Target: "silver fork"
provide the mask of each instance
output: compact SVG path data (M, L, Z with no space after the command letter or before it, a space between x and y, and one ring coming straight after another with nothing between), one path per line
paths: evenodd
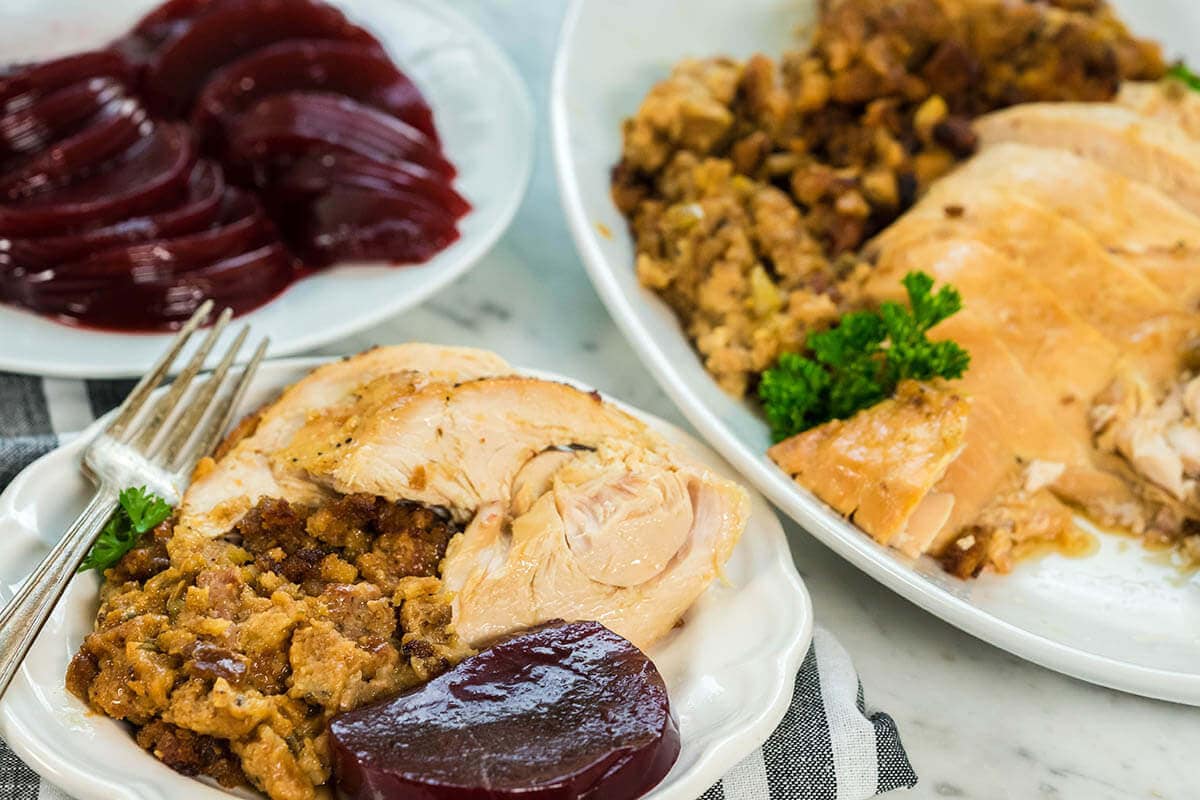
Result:
M166 353L132 390L108 425L85 447L81 470L98 487L82 513L0 613L0 697L5 692L36 637L99 534L116 509L118 494L126 487L143 486L177 506L187 480L198 460L211 451L226 427L264 355L268 342L265 338L239 373L231 374L231 368L250 331L244 326L209 377L190 392L197 376L233 314L228 308L220 314L198 349L166 391L152 403L150 396L163 382L185 345L210 315L214 305L209 301L202 305L180 331Z

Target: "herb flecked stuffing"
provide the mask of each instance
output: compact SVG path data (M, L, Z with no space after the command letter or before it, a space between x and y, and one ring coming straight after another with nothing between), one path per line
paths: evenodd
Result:
M98 537L92 548L79 567L79 572L95 569L102 571L114 565L127 553L134 548L142 536L169 517L173 509L164 499L150 492L144 487L123 489L118 498L119 506Z
M782 354L776 366L763 374L758 392L775 441L780 441L834 419L845 419L892 396L900 380L960 379L970 364L969 353L952 341L930 341L925 334L935 325L958 312L962 306L960 292L948 285L933 293L934 280L926 273L912 272L902 280L908 294L909 308L894 302L885 302L878 311L862 311L845 314L835 328L808 336L807 347L811 357L795 353Z

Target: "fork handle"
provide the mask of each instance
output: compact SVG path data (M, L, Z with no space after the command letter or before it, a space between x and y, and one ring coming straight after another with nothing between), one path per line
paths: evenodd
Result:
M0 697L4 694L41 629L103 527L117 507L117 492L106 487L98 489L84 510L11 599L0 612Z

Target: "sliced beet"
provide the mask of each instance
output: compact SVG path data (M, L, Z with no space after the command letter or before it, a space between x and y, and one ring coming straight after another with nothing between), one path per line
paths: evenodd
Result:
M0 236L21 237L52 235L61 231L113 223L135 215L148 213L162 203L178 196L188 178L195 156L192 137L187 129L175 124L158 124L152 133L128 149L121 157L110 162L105 169L52 191L43 192L13 203L0 204Z
M221 0L169 0L151 11L138 22L130 32L116 41L111 49L124 57L127 62L138 67L144 67L157 51L184 32L197 17L213 8Z
M152 127L142 106L132 98L122 97L113 100L100 109L82 130L62 140L52 143L41 151L30 155L24 162L0 175L0 195L11 201L48 191L102 170L107 163L116 158L149 133Z
M111 247L73 262L54 265L43 273L40 281L51 282L66 278L119 278L129 275L139 282L171 278L222 259L236 256L278 240L272 227L256 199L242 193L230 192L217 224L207 229L182 235Z
M125 95L124 86L111 78L100 77L81 81L53 92L19 109L0 116L0 164L17 154L34 152L78 130L104 107Z
M470 211L470 204L456 192L446 177L415 164L403 162L386 164L350 153L329 152L309 154L287 162L269 174L263 184L274 192L299 195L321 194L338 187L353 188L382 193L412 194L425 198L434 206L457 218Z
M436 142L413 127L378 110L342 96L307 92L293 92L271 96L260 101L238 119L230 131L230 154L235 160L250 164L260 161L331 151L352 153L381 162L413 162L448 178L455 176L454 168L441 152Z
M628 800L642 796L662 780L679 755L680 737L670 712L666 686L652 662L633 645L595 622L552 623L530 630L463 661L456 668L399 697L334 716L329 728L339 789L354 800L417 798L424 800L575 800L583 799Z
M39 284L20 274L0 275L0 290L8 301L63 320L97 327L122 330L161 330L178 328L207 298L240 314L264 304L279 294L296 276L294 261L281 244L275 243L163 279L137 280L131 274L118 279L82 277Z
M208 228L217 221L226 188L221 168L213 162L204 160L193 167L186 189L176 205L164 211L130 218L113 224L59 236L10 240L6 256L12 267L34 271L77 260L87 255L117 246L131 244L157 238L174 237Z
M432 205L426 198L406 193L382 193L350 188L335 188L306 202L297 198L273 203L269 206L288 243L307 265L318 267L341 261L384 261L394 263L420 263L426 261L458 239L456 217Z
M214 74L197 99L192 116L192 124L202 141L219 142L224 129L240 114L265 97L292 91L315 91L339 94L390 114L417 129L436 142L437 138L432 112L418 89L377 46L330 40L291 40L270 45L229 64Z
M393 64L374 37L321 0L167 0L107 50L0 69L0 298L91 325L129 329L171 328L206 296L243 310L265 302L301 274L297 254L315 266L344 259L422 262L458 238L457 221L470 206L452 187L455 169L442 153L429 107L415 85ZM222 163L196 162L201 145L194 131L169 119L184 116L209 139L204 146ZM266 210L245 211L247 200L226 184L252 189Z
M20 65L0 74L0 113L6 114L26 106L42 96L75 83L98 77L108 77L124 84L132 83L133 68L121 54L110 51L93 51L29 65Z
M113 44L112 49L122 54L134 66L146 66L158 52L187 32L197 19L216 10L246 2L246 0L168 0L144 16L129 33L119 39ZM325 6L318 0L313 0L314 5Z
M184 116L190 112L195 98L212 74L221 67L264 46L288 39L333 39L378 46L378 42L365 30L351 23L337 9L314 0L216 0L207 4L189 3L175 16L165 15L147 26L163 39L147 60L142 81L146 102L155 113L171 116ZM152 48L143 32L141 42L120 45L127 54Z

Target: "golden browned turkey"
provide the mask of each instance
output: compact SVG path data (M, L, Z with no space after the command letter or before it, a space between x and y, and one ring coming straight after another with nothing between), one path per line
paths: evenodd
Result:
M881 236L870 248L879 265L868 292L882 299L898 299L898 278L911 269L923 269L961 288L970 313L986 315L1050 409L1101 469L1124 479L1143 500L1138 508L1096 480L1085 483L1099 494L1069 498L1101 523L1174 536L1197 507L1189 479L1196 474L1177 451L1200 438L1190 415L1175 413L1178 402L1168 403L1188 381L1200 325L1195 306L1200 295L1200 271L1195 269L1200 219L1160 191L1086 159L1050 149L1008 144L992 147L936 186L911 214ZM1103 455L1119 455L1136 475ZM1081 475L1068 469L1065 479Z
M1155 82L1141 81L1131 81L1122 85L1116 101L1120 104L1143 115L1176 125L1193 138L1200 138L1200 95L1178 80L1164 80Z
M385 378L367 385L352 405L331 408L312 418L274 459L278 466L294 465L337 491L370 493L393 499L409 499L444 507L465 523L485 501L507 502L517 472L533 457L550 447L572 445L594 448L612 437L649 446L655 441L640 423L603 402L598 395L585 393L563 384L522 377L505 377L452 384L433 384L414 392Z
M646 450L610 444L593 451L576 451L553 477L549 488L523 513L509 518L500 503L486 504L462 536L452 541L442 566L446 588L455 593L455 628L466 641L479 646L509 631L557 617L598 620L644 649L669 632L713 578L731 553L746 514L743 494L732 484L716 480L703 469Z
M739 538L748 514L745 492L669 446L662 437L600 397L560 383L516 376L502 359L481 351L413 344L378 349L316 369L246 423L218 459L201 466L181 505L176 537L214 537L224 534L263 497L311 507L340 494L363 494L439 507L466 529L451 541L441 566L444 587L455 594L453 625L464 642L479 646L504 633L555 618L597 620L645 648L667 633L718 574Z
M937 552L989 508L993 520L998 519L998 502L1027 506L1030 494L1046 492L1087 511L1093 518L1106 524L1142 529L1146 518L1130 487L1096 461L1088 417L1089 401L1123 372L1121 350L1055 300L1055 296L1009 258L976 239L931 237L880 253L878 266L865 289L876 301L901 300L900 277L922 267L940 281L952 282L963 294L965 309L935 328L931 335L956 341L972 354L971 368L953 387L969 399L964 451L949 466L937 490L955 496L955 506L943 529L925 543ZM1007 525L998 533L1018 546L1027 536L1019 525ZM1048 532L1039 519L1038 537ZM1064 532L1054 528L1055 539Z
M1189 210L1200 213L1200 143L1178 125L1119 105L1107 103L1032 103L1020 105L984 116L976 121L977 132L985 145L1011 142L1062 149L1093 161L1133 179L1146 183L1172 196Z
M961 291L965 309L933 329L930 337L955 340L972 354L965 377L942 388L903 386L896 397L843 422L832 422L775 446L770 455L791 475L882 542L911 555L931 553L964 578L988 566L1005 571L1020 554L1051 541L1067 545L1078 537L1070 512L1200 553L1191 531L1200 519L1200 381L1196 377L1200 320L1200 139L1194 138L1200 105L1159 85L1128 87L1118 104L1028 104L986 116L978 122L984 147L977 156L934 185L916 206L868 245L864 254L875 266L856 288L867 305L904 300L903 275L921 270Z
M1025 203L1050 212L1084 229L1114 259L1147 277L1185 309L1194 309L1200 298L1200 275L1194 267L1200 251L1200 218L1161 191L1064 150L1017 144L991 145L956 172L937 183L908 217L945 221L950 228L956 219L971 220L982 216L980 207L996 209L990 198L1001 196L1018 197ZM870 250L891 239L889 229Z
M969 405L956 393L910 381L900 385L896 396L846 421L834 421L787 440L771 448L770 455L778 465L881 543L915 556L923 553L954 510L955 495L934 490L964 446Z
M218 536L229 530L260 498L279 498L303 505L315 505L327 491L288 463L272 462L272 455L287 444L313 414L344 401L364 384L384 375L415 387L434 382L454 382L512 371L507 362L490 352L466 348L453 348L414 343L373 349L354 357L322 365L287 389L252 420L251 430L216 462L207 459L198 466L194 479L181 501L178 527L201 535Z
M598 620L644 649L668 632L715 577L740 536L748 512L744 491L679 453L641 423L595 395L558 383L522 377L495 377L454 384L431 384L414 391L381 378L364 388L350 403L313 415L274 459L277 465L291 464L318 483L340 492L364 492L395 500L415 500L445 508L468 528L451 542L441 568L444 584L454 595L455 631L475 647L508 632L555 618Z
M988 162L982 175L973 172L973 162L938 186L917 208L886 231L870 250L878 258L904 260L909 267L939 273L948 281L952 275L974 288L975 302L1023 316L1025 321L1006 326L1013 337L1027 337L1042 348L1046 342L1036 323L1052 324L1051 330L1067 328L1065 342L1086 347L1075 369L1113 370L1120 356L1136 362L1148 379L1155 383L1173 379L1178 369L1180 348L1200 330L1195 313L1180 301L1179 293L1163 289L1132 261L1107 249L1088 229L1017 189L993 180ZM926 250L923 258L914 257L907 244L951 241L972 243L967 250L933 245L948 257ZM878 286L885 276L898 287L895 271L885 270L872 281ZM1110 344L1107 356L1098 350L1100 339ZM1045 310L1040 319L1033 319L1034 310L1022 304ZM1191 277L1187 283L1200 285L1200 277ZM1093 386L1084 396L1091 397L1100 387ZM946 216L946 206L956 209L953 216ZM1056 322L1044 315L1055 309Z

